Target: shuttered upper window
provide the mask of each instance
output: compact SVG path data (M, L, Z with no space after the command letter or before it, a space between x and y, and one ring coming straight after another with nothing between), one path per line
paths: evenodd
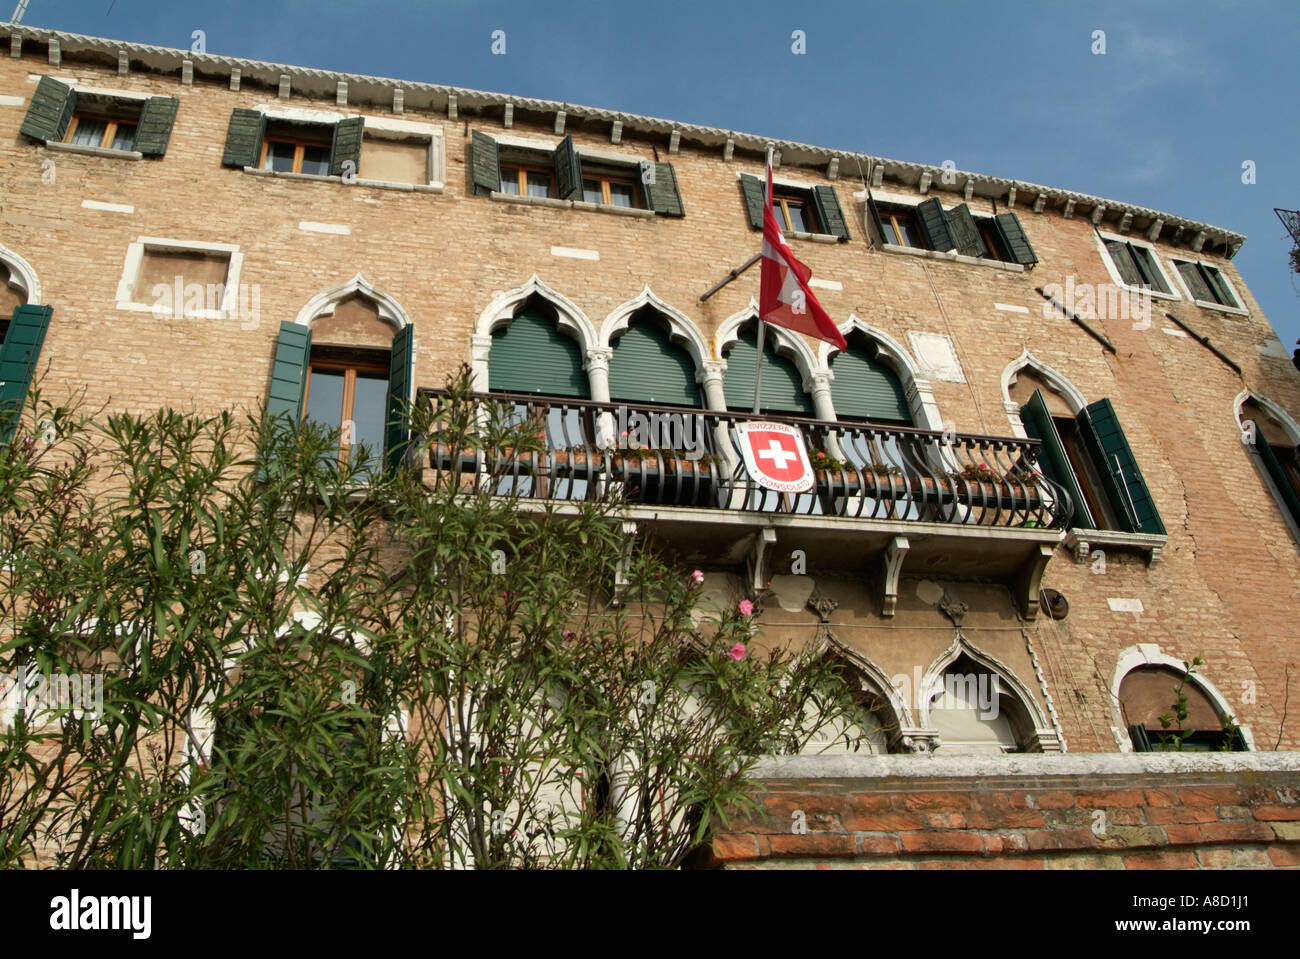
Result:
M1189 295L1198 305L1245 313L1241 301L1229 281L1218 268L1200 261L1183 260L1174 258L1173 263Z
M1028 268L1037 263L1037 257L1017 215L1011 211L990 216L975 216L964 203L946 211L938 197L933 197L914 205L878 201L868 196L868 211L880 238L889 245L943 252L955 252L964 256L1019 264Z
M1245 432L1243 438L1255 452L1273 487L1272 492L1280 507L1300 530L1300 450L1277 418L1268 413L1252 398L1242 405L1241 423Z
M552 149L536 146L522 146L508 138L497 138L475 129L470 144L471 176L474 192L479 195L528 196L591 203L596 205L628 209L646 209L660 215L679 217L685 214L672 163L642 161L638 163L624 161L578 147L571 136L566 136Z
M1151 295L1177 299L1170 281L1160 265L1153 248L1143 243L1122 237L1102 234L1101 239L1112 272L1120 285L1137 290L1146 289Z
M225 166L260 169L277 173L360 177L365 118L359 116L346 118L333 122L308 122L271 117L262 111L239 108L232 111L222 161Z
M837 419L844 420L863 419L912 425L912 416L905 392L897 376L880 359L879 347L858 330L848 336L848 349L831 357L831 369L834 375L831 384L832 398Z
M813 417L815 410L810 396L803 388L801 375L793 363L778 354L773 333L770 329L765 333L761 386L761 412L792 414ZM733 343L724 356L727 362L724 384L724 391L728 410L749 412L753 409L757 355L757 322L751 320L741 328L737 342Z
M799 187L783 183L773 186L773 204L779 226L793 236L808 235L833 236L842 242L851 236L834 187L823 185ZM741 191L751 229L761 230L766 196L766 183L758 177L748 174L740 174Z
M166 152L179 103L176 98L164 97L143 98L135 95L79 89L44 75L38 83L20 130L28 138L46 145L59 144L96 150L100 149L151 156L162 156Z

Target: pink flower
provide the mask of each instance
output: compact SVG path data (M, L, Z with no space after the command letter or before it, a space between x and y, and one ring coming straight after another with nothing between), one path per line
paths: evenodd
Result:
M754 610L753 604L748 598L740 601L738 609L741 614L745 616L751 616Z
M692 571L691 578L695 584L702 584L704 580L704 575L701 570L696 570Z
M575 634L570 630L564 630L562 634L562 638L567 641L572 639Z
M745 658L747 651L744 644L737 642L727 651L727 656L735 661L741 660Z

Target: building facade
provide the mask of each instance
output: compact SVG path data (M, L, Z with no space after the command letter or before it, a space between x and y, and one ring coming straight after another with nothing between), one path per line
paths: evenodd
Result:
M0 400L21 399L34 377L113 410L269 408L350 428L351 441L400 457L404 439L387 414L468 364L480 391L507 394L546 427L549 462L521 481L535 499L581 499L617 484L628 499L629 536L651 532L705 572L707 598L762 597L765 642L824 643L855 668L868 750L848 755L828 738L764 774L777 785L763 817L716 841L719 862L893 864L1297 865L1300 709L1287 709L1292 686L1300 695L1300 377L1232 261L1243 235L1157 210L1021 181L782 141L773 142L778 216L819 300L848 339L845 351L772 327L759 356L755 270L704 296L759 247L766 138L601 109L174 50L24 27L3 27L10 55L0 60L5 294ZM788 424L812 453L813 489L787 495L758 487L741 462L741 427L756 420ZM1194 657L1184 746L1213 755L1171 756L1161 749L1173 689ZM751 415L756 366L762 369L762 415ZM810 811L805 832L790 830L794 809Z

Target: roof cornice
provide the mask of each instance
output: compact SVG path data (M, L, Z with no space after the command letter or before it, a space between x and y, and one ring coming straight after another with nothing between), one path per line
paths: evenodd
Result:
M7 22L0 25L1 35L51 47L51 56L116 63L124 53L131 68L181 77L188 61L196 79L229 79L237 70L241 84L250 82L275 89L286 75L294 92L333 98L340 83L346 83L348 103L393 107L394 93L401 90L404 109L448 114L453 111L486 112L513 104L514 113L565 114L568 121L606 121L621 124L624 131L664 136L702 147L716 147L763 156L769 143L780 153L783 166L834 167L847 176L857 173L879 185L883 177L916 187L1000 199L1012 206L1015 198L1032 201L1035 212L1060 204L1067 216L1088 211L1095 223L1119 217L1122 229L1151 230L1168 242L1183 242L1198 251L1206 241L1223 244L1232 257L1246 240L1246 235L1217 226L1141 206L1041 184L785 140L591 106L442 85L290 65L84 35Z

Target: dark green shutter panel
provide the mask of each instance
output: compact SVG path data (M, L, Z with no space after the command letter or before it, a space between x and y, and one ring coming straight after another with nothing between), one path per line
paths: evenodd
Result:
M830 385L837 418L862 418L912 424L910 408L903 387L893 372L877 361L872 359L852 342L849 350L835 355L831 362L834 377Z
M351 170L353 174L359 174L364 125L364 117L350 117L337 122L334 127L330 166L330 175L339 176L344 174L344 164L350 160L352 164Z
M880 216L878 208L873 198L868 194L867 206L869 214L882 243L888 243L889 240L884 228L883 222Z
M1138 288L1144 284L1127 243L1120 241L1106 240L1105 244L1124 284Z
M582 184L581 161L571 136L567 135L555 149L554 162L557 190L557 196L562 199L582 199Z
M476 189L487 192L499 192L501 188L498 145L493 137L476 130L472 132L471 149L471 159L473 183Z
M700 391L692 358L686 351L672 344L669 335L653 319L633 319L627 330L614 341L609 374L609 387L611 398L617 401L702 407Z
M391 347L385 447L390 468L396 469L404 458L409 442L409 409L411 386L413 378L413 327L409 325L398 331L393 338Z
M1198 300L1214 302L1216 298L1195 263L1177 262L1177 268L1187 285L1194 299Z
M996 226L1013 262L1028 266L1039 262L1016 214L1008 212L997 215L994 219Z
M1239 308L1239 304L1229 289L1220 271L1212 267L1206 267L1205 272L1209 282L1216 292L1218 301L1225 306Z
M948 228L948 222L939 199L935 197L920 203L916 208L917 219L930 249L941 252L951 251L956 245Z
M62 142L75 111L76 93L72 87L46 76L41 76L20 129L20 133L40 142Z
M1152 752L1154 750L1146 729L1142 724L1135 724L1128 727L1131 741L1135 752Z
M1265 439L1259 423L1252 420L1255 428L1255 448L1274 484L1278 489L1284 504L1296 523L1300 524L1300 498L1281 464Z
M740 179L742 193L746 207L751 228L761 230L763 226L763 214L766 197L765 188L759 178L749 174L741 174Z
M526 311L516 316L506 329L494 332L489 359L489 389L493 391L532 393L588 399L590 394L588 381L578 343L559 330L554 320L537 313Z
M769 329L765 335L761 405L761 410L813 417L814 409L811 398L803 388L801 377L794 364L778 356L775 349L773 332ZM751 325L745 329L726 355L727 366L724 383L724 392L728 409L749 412L753 409L754 395L755 363L757 352L756 328Z
M658 214L679 217L684 216L684 210L673 166L666 162L657 162L655 166L655 184L643 184L646 194L648 207Z
M274 358L270 391L267 406L268 417L282 417L296 427L301 419L311 345L311 333L309 328L296 323L285 321L281 325Z
M1041 390L1035 390L1027 404L1021 408L1022 422L1028 435L1042 441L1039 467L1047 477L1063 487L1073 503L1072 526L1087 529L1097 528L1074 472Z
M20 305L15 309L3 342L0 346L0 444L9 443L16 430L37 364L52 312L49 306Z
M135 150L147 156L164 156L178 109L179 100L171 97L153 97L145 101L142 109L135 140Z
M831 186L819 185L812 188L812 194L823 233L833 235L842 240L849 240L850 233L835 190Z
M265 115L259 111L237 108L232 111L222 161L223 165L237 167L258 166L265 127Z
M950 235L959 254L975 257L983 257L988 255L988 250L967 204L964 203L945 213Z
M1126 523L1130 532L1161 534L1166 533L1154 502L1109 400L1104 398L1088 406L1077 418L1115 511Z
M1153 253L1145 247L1128 244L1134 261L1146 284L1156 291L1167 294L1171 292L1166 284L1161 272L1156 264Z

